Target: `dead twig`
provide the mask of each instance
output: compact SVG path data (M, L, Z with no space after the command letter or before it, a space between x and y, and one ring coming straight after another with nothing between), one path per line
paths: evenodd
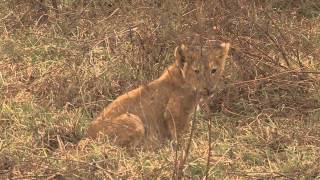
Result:
M195 107L193 112L192 124L189 137L186 148L185 148L183 153L181 155L176 172L175 176L174 174L174 179L181 179L183 175L183 171L184 165L186 161L190 151L192 139L194 134L196 121L196 107Z
M210 111L211 112L209 107L208 106L207 101L204 105L206 116L204 117L207 117L208 123L208 149L207 162L205 176L205 180L208 180L210 167L211 153L212 148L211 145L212 141L211 134L211 115Z

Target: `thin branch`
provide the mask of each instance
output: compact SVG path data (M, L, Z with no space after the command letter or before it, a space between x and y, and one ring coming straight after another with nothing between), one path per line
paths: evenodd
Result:
M175 179L181 179L182 177L183 172L183 168L188 156L190 151L191 145L192 140L195 129L196 119L196 107L195 107L193 112L192 125L191 130L188 141L187 146L185 149L184 153L181 154L180 162L179 165L176 176L175 175ZM196 93L197 95L198 98L198 93Z
M208 117L209 115L208 120L208 151L207 162L205 176L205 180L208 180L209 174L210 165L211 155L211 149L212 151L211 142L212 141L211 134L212 134L211 131L211 116L207 111ZM207 103L205 104L206 108L208 106ZM210 110L209 108L208 110Z

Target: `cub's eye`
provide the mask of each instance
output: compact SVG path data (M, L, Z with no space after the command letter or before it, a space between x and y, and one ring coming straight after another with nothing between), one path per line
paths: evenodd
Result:
M212 69L211 72L211 74L213 74L218 70L216 69Z
M200 71L199 69L195 69L194 71L197 75Z

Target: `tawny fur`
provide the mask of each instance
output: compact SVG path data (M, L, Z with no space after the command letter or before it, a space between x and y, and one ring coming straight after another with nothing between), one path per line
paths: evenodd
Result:
M187 47L183 44L175 49L175 63L169 66L160 77L147 85L141 86L118 97L102 111L90 125L87 134L88 137L95 138L101 135L106 135L110 138L113 138L117 144L128 146L136 146L142 142L151 143L158 142L168 138L177 138L188 126L190 117L199 102L199 94L206 94L211 93L224 70L225 60L227 56L230 44L228 43L216 42L206 47Z

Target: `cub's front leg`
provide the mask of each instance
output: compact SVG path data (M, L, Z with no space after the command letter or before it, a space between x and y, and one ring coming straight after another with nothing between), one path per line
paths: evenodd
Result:
M164 118L168 128L168 136L172 139L180 138L178 137L189 127L191 115L194 112L196 104L196 100L195 96L191 95L187 96L181 95L176 95L178 96L173 96L169 99L164 116Z

